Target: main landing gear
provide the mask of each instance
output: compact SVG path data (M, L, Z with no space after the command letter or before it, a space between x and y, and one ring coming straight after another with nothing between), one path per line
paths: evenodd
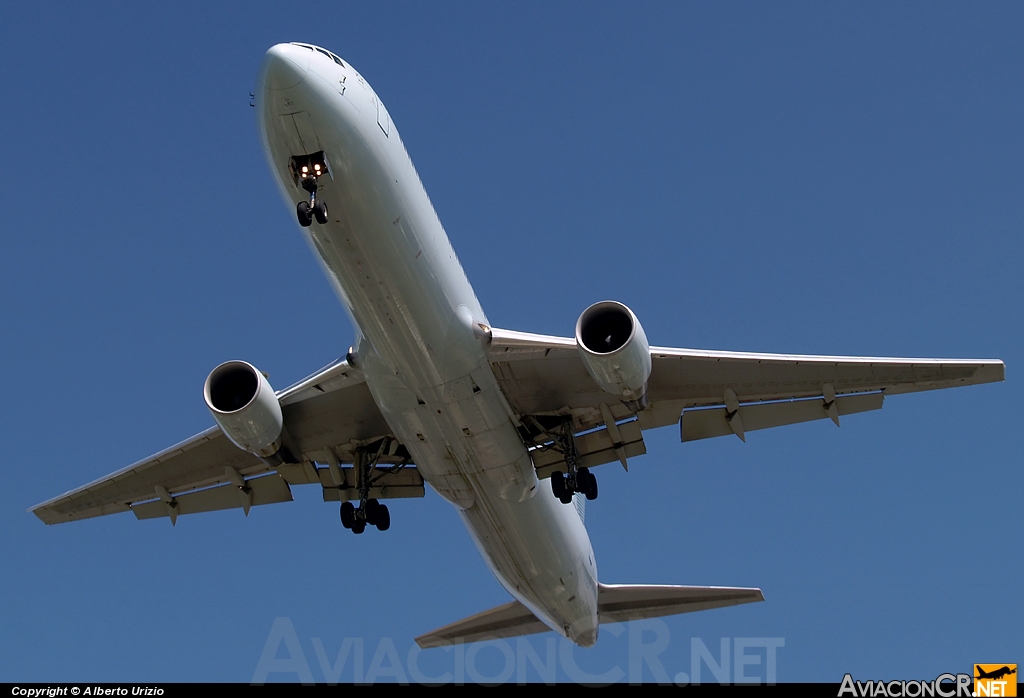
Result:
M566 475L560 472L556 472L551 475L551 485L554 495L564 504L571 503L574 492L580 492L589 500L595 500L598 495L598 487L596 478L587 467L577 469L574 480L572 474Z
M317 198L319 187L318 182L320 177L329 173L327 162L324 153L321 151L310 155L296 156L290 159L289 167L296 181L309 195L309 201L299 201L296 208L298 221L302 227L309 227L314 219L320 224L325 224L328 220L328 212L326 204Z
M376 465L390 440L386 438L381 441L379 449L373 454L360 449L355 450L353 466L356 470L359 493L359 507L355 506L352 501L346 501L341 504L340 515L342 526L356 534L363 533L367 525L374 526L381 532L390 529L391 521L388 507L374 498L369 498L371 472Z
M558 448L563 455L568 470L566 474L555 472L550 477L553 494L564 504L571 503L574 493L578 492L582 494L589 500L595 500L598 495L598 487L596 477L585 467L579 467L572 421L568 420L563 425L561 433L553 434Z
M375 499L368 499L357 508L351 501L341 503L340 516L342 525L357 534L363 533L367 525L376 526L379 531L389 530L391 521L388 507Z

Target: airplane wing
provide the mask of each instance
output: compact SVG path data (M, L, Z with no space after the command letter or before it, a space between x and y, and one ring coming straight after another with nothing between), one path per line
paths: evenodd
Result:
M234 446L216 425L178 444L116 472L30 509L48 525L131 510L141 519L168 516L174 521L177 515L230 508L243 508L247 514L252 505L292 500L289 485L315 483L323 486L325 501L345 501L354 484L353 469L342 466L351 460L353 448L390 436L391 431L372 398L360 372L343 361L337 361L296 384L278 393L292 453L301 454L301 463L284 464L273 470L258 458ZM405 467L409 458L402 451L383 452L374 475L371 496L423 496L423 481L414 467Z
M523 422L523 429L535 443L534 461L542 478L565 465L558 451L548 447L556 420L572 418L580 464L587 467L617 460L626 466L626 458L645 453L641 431L679 423L683 442L732 434L744 440L748 431L825 418L839 424L840 416L879 408L887 395L1002 381L1005 365L999 360L934 359L821 356L751 353L651 347L652 370L648 383L648 408L635 415L614 396L604 392L587 373L574 339L492 329L489 355L493 370L510 405Z

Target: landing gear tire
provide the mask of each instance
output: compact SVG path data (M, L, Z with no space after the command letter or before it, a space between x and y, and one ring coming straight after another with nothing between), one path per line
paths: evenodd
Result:
M358 522L352 526L352 531L356 534L361 534L365 531L366 523L364 522Z
M384 508L377 499L368 499L365 505L365 519L367 524L375 527L378 523L381 509Z
M319 224L326 224L328 220L328 212L326 204L323 201L317 200L312 209L312 214Z
M383 532L389 529L391 523L389 510L386 505L379 505L376 515L376 522L375 524L378 530Z
M350 502L346 501L341 504L340 513L341 522L344 528L348 529L352 529L355 523L355 506Z
M555 497L564 503L565 497L567 493L565 478L561 472L553 472L550 478L552 491Z
M297 205L296 210L297 216L300 226L305 227L309 227L312 222L312 213L308 202L304 201L300 201Z
M598 495L598 487L596 477L589 470L583 469L580 473L583 477L583 492L587 500L595 500Z

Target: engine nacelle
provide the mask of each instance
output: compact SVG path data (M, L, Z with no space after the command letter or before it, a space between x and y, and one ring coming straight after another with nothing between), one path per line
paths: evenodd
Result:
M227 437L239 448L265 459L274 457L281 448L283 428L283 416L279 401L265 376L252 365L242 361L228 361L215 368L207 378L204 387L205 402L218 425Z
M635 314L624 304L613 301L603 301L590 306L581 314L576 325L575 337L580 354L589 373L603 390L617 397L635 411L642 410L646 403L647 382L651 373L652 365L648 340Z

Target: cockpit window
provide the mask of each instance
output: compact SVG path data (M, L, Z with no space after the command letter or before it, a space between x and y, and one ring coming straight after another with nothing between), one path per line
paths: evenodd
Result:
M336 55L322 48L303 43L295 42L291 42L291 45L293 45L306 48L312 51L317 51L330 58L338 65L342 67L346 67L343 61Z

